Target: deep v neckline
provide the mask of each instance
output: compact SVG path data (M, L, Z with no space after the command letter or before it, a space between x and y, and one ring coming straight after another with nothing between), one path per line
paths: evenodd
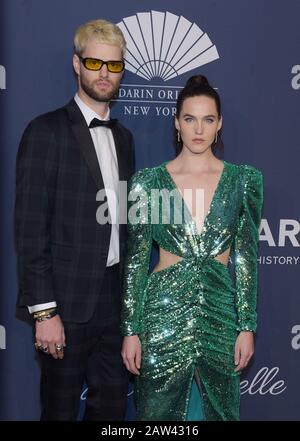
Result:
M170 161L164 162L162 165L164 170L173 189L175 189L179 194L185 209L189 216L197 234L201 237L205 231L207 225L208 219L211 215L215 202L223 182L226 170L227 164L223 159L223 169L221 173L215 190L208 210L204 218L204 219L201 231L199 232L196 222L193 217L187 204L182 194L170 172L168 171L167 166Z

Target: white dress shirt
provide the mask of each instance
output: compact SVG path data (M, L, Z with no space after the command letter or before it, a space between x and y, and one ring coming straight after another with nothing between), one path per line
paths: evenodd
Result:
M118 212L118 198L119 178L118 165L115 145L112 133L110 129L103 126L92 128L89 129L91 134L103 180L105 189L108 190L106 194L109 211L112 224L110 242L108 256L106 265L111 266L119 262L119 235ZM82 101L77 93L74 98L84 117L88 126L93 119L96 118L101 120L102 118ZM28 306L29 312L31 313L57 306L55 301L47 303L30 306ZM104 120L108 120L110 113L109 108L107 114ZM95 223L96 221L96 212L95 214Z

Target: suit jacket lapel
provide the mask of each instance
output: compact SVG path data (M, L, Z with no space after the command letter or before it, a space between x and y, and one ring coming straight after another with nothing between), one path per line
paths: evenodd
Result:
M78 146L80 149L84 157L92 175L98 189L104 188L104 184L96 153L95 149L89 129L83 116L74 99L73 98L67 106L66 106L71 123L71 127L74 134L78 142Z
M115 144L116 151L118 163L119 177L119 181L126 181L128 176L127 175L127 164L126 151L124 148L124 139L121 134L121 132L117 124L116 126L112 128L112 132Z

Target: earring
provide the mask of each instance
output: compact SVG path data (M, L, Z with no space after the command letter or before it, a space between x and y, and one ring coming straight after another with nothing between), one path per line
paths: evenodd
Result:
M217 144L218 138L218 130L216 133L215 140L215 144Z
M181 132L177 131L177 140L179 144L181 142L180 133Z

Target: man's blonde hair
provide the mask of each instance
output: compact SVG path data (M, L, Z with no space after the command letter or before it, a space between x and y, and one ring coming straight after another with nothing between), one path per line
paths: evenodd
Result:
M75 33L74 40L74 51L77 55L81 56L83 53L89 40L95 39L99 42L118 46L121 49L123 57L126 49L126 42L123 34L120 28L116 25L112 23L102 19L96 19L98 20L93 20L79 26Z

